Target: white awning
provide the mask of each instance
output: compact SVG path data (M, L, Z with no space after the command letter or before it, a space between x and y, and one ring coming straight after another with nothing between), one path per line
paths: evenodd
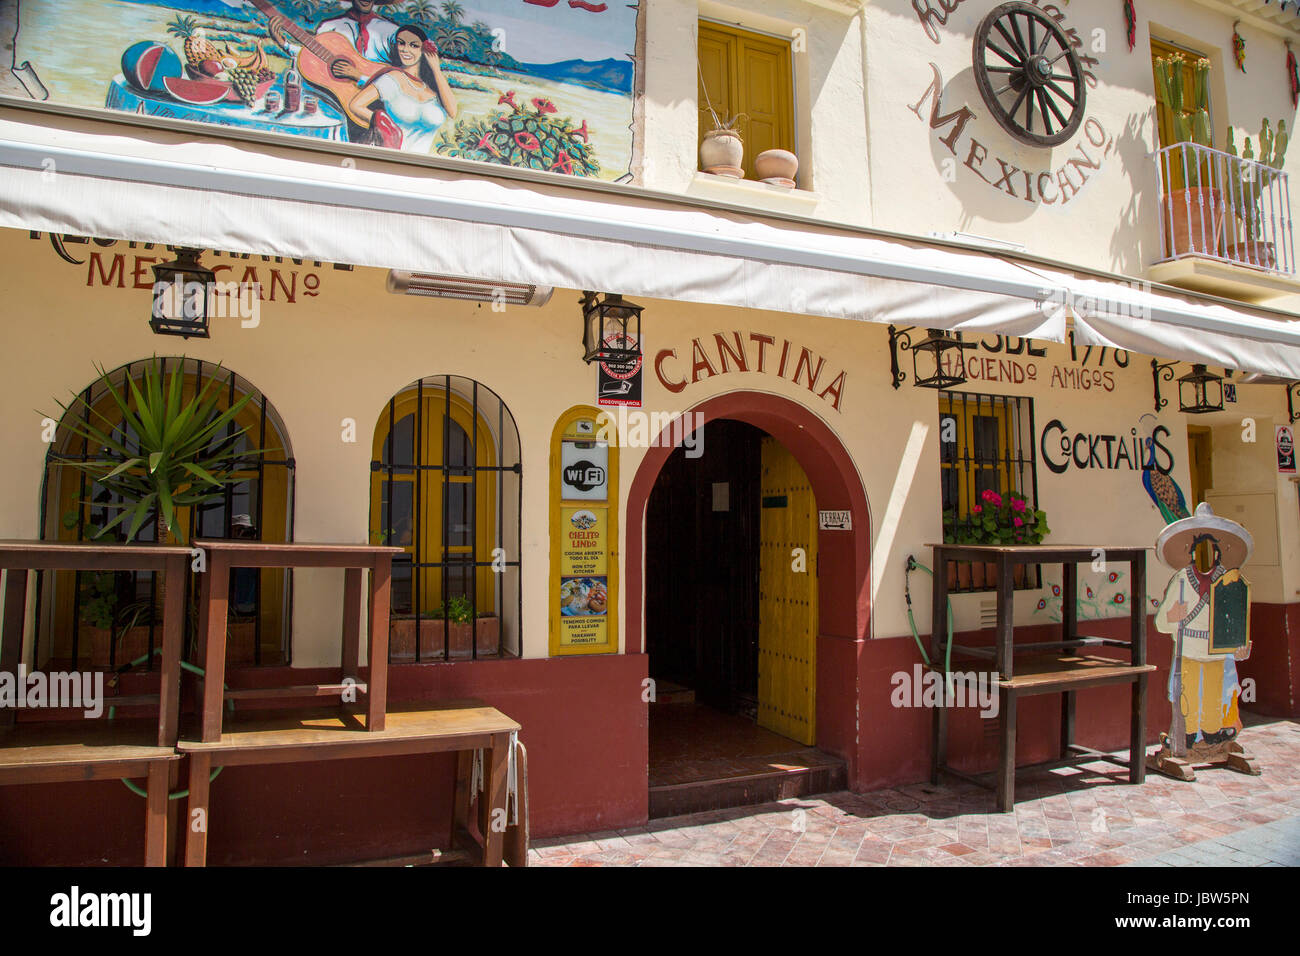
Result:
M1081 302L1124 303L1085 310L1075 318L1078 340L1300 380L1300 326L1256 312L1009 261L989 252L931 245L851 230L683 207L634 189L591 193L546 189L484 177L426 178L333 167L333 179L321 178L318 165L240 151L240 163L222 166L175 160L195 153L169 148L167 160L42 142L0 142L0 226L371 266L736 307L1064 341L1068 308Z

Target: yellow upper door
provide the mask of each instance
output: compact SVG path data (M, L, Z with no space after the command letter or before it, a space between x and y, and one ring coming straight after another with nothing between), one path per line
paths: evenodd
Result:
M709 106L721 116L744 114L736 127L744 142L745 178L756 179L753 161L758 154L769 149L778 148L794 151L793 90L790 41L711 22L701 22L699 26L698 71L699 141L715 127Z
M809 746L815 742L816 642L818 627L817 552L817 506L808 478L790 452L774 438L763 438L761 454L761 497L760 538L758 724ZM801 549L805 559L800 562L797 549Z

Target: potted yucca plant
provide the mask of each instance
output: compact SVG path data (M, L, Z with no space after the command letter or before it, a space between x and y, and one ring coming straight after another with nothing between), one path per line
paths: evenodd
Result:
M162 360L155 356L146 363L139 384L131 374L122 381L99 365L98 391L110 398L116 414L102 415L85 396L75 396L70 403L58 402L63 412L59 427L86 441L87 454L84 460L60 460L59 466L79 470L114 499L108 508L117 512L100 526L89 528L91 540L133 541L151 517L157 519L157 543L188 543L184 522L178 520L180 511L222 499L226 486L241 480L235 473L264 452L239 448L247 428L236 427L236 418L253 396L244 396L227 409L218 409L226 388L213 374L187 398L185 359L169 360L166 372ZM160 577L155 592L158 608L129 607L129 620L118 620L118 628L129 636L143 622L160 620L167 580ZM82 506L105 507L102 502L82 502ZM96 660L102 652L91 650Z

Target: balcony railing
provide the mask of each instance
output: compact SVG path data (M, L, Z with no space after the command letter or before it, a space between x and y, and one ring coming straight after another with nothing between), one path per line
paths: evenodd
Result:
M1160 190L1162 262L1194 257L1205 258L1280 274L1296 274L1288 175L1265 164L1192 143L1178 143L1157 151Z

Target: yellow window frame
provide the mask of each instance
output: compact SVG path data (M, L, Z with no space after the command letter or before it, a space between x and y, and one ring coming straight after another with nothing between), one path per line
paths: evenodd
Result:
M496 465L496 442L481 413L477 417L477 437L474 428L475 415L472 405L453 390L448 411L447 388L427 384L422 391L412 386L393 398L391 419L393 427L411 415L413 439L416 423L423 422L422 450L427 465L432 450L439 460L442 456L444 415L448 414L476 447L475 462L479 467ZM417 499L414 486L419 479L425 482L418 497L424 514L412 516L419 522L423 562L443 559L442 490L443 476L440 471L419 470L412 474L392 474L393 483L412 484L412 511ZM480 472L474 506L476 562L490 562L496 538L496 479L491 472ZM392 540L383 525L383 485L389 478L384 467L372 472L369 527L371 542L400 546L414 559L415 541ZM412 572L419 575L420 614L431 614L443 601L442 568L422 568ZM495 577L490 566L478 566L475 572L476 611L499 611ZM382 463L384 446L389 436L390 411L386 405L373 432L372 460ZM448 475L448 484L473 485L471 475ZM470 545L448 545L445 554L470 555ZM418 406L421 400L426 404L421 417Z
M970 482L978 470L997 472L999 493L1004 495L1010 491L1021 492L1020 488L1014 486L1008 460L1015 457L1011 442L1010 420L1007 405L996 401L982 402L980 396L967 397L942 394L940 400L941 429L943 416L950 416L957 420L957 436L955 456L952 462L941 461L941 471L955 470L958 476L957 503L957 518L967 518L972 503L978 503L973 496ZM974 437L976 418L994 418L997 423L997 461L991 466L975 459ZM963 465L963 447L961 443L963 436L972 466L969 472Z

